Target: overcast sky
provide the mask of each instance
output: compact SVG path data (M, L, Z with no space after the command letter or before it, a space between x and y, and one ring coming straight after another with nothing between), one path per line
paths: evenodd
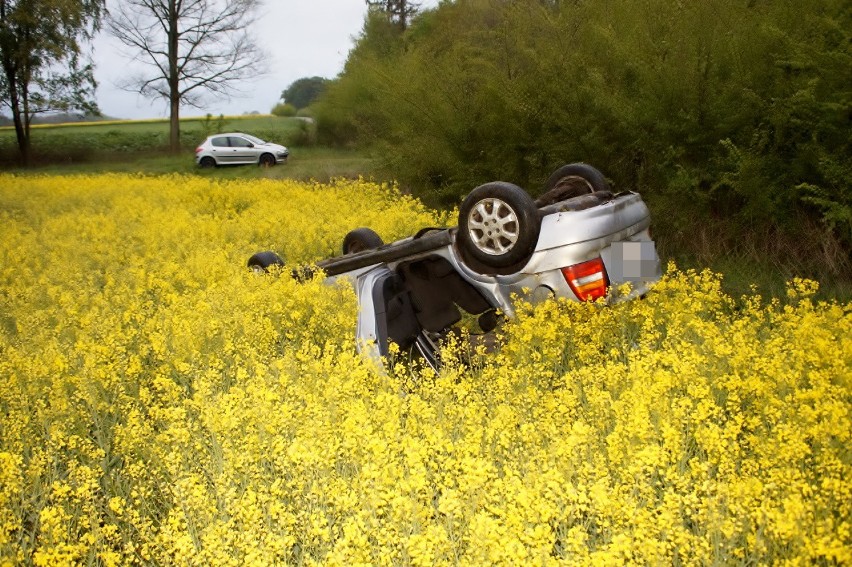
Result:
M365 0L265 0L253 29L256 40L268 55L268 73L240 86L247 94L243 97L234 96L230 101L210 99L203 110L185 106L181 110L182 116L199 116L209 112L213 114L237 115L254 111L268 114L286 87L299 78L317 76L333 78L341 71L354 39L361 32L366 11ZM153 101L122 90L116 86L132 67L132 62L122 53L126 48L103 31L93 42L93 55L96 67L95 75L98 82L97 99L100 109L105 115L117 118L154 118L168 116L166 102L161 99ZM108 5L110 11L120 9L120 0L109 0ZM437 0L425 0L420 4L425 7L437 5Z

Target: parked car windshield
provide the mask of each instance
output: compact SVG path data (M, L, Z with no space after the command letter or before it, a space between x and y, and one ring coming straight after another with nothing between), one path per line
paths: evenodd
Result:
M251 135L246 134L242 134L242 138L243 137L251 141L253 144L258 145L262 145L267 143L267 142L261 139Z

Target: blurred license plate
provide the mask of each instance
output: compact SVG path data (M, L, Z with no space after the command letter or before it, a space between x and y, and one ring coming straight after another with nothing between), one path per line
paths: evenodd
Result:
M617 282L650 281L659 279L661 272L660 261L653 241L629 241L625 242L615 242L611 244L611 262L607 269L611 280Z

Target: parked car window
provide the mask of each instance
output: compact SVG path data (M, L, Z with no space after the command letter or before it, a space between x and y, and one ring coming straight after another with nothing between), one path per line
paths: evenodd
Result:
M250 141L240 137L230 137L229 139L231 147L253 147L253 145Z
M228 147L228 138L226 137L218 137L212 139L212 145L216 147Z
M243 134L243 137L256 145L263 145L267 143L267 142L255 136L254 136L247 134Z

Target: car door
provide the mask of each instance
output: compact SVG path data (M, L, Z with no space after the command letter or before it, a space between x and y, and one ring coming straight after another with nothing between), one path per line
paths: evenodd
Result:
M230 146L228 137L224 136L218 136L211 139L210 152L218 164L233 163L233 150Z
M232 156L234 160L230 163L242 163L240 164L256 163L258 159L257 151L254 144L247 139L237 136L229 136L229 143L233 152Z

